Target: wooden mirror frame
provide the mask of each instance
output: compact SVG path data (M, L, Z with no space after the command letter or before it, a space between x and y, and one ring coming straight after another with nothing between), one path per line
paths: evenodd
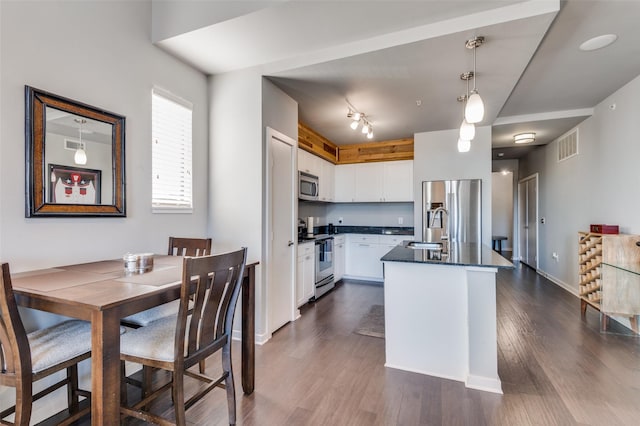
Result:
M125 117L43 91L25 85L25 109L26 159L26 217L126 217L125 204ZM59 204L46 202L45 178L48 174L45 161L46 111L47 106L66 112L112 125L112 183L113 204Z

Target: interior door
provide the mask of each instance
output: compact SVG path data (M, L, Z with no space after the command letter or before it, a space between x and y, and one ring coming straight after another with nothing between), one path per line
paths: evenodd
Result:
M272 333L290 321L295 319L296 304L295 295L295 225L294 221L296 204L295 177L295 161L296 149L294 140L268 127L267 136L269 145L268 168L269 213L268 226L268 240L269 278L267 284L267 305L268 332Z
M520 181L518 185L518 209L519 213L518 217L519 225L519 248L521 261L530 266L537 269L538 264L538 180L537 174Z

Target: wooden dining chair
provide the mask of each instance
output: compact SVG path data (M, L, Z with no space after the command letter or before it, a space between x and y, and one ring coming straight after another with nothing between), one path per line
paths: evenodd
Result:
M166 318L127 333L121 337L121 359L172 372L172 379L132 406L122 405L121 414L158 424L186 425L186 411L214 387L226 387L229 423L236 424L235 392L231 359L231 340L233 319L246 261L246 247L237 251L218 255L184 258L179 311L178 316ZM175 416L175 424L143 409L147 405L171 387ZM189 369L220 350L222 351L222 375L215 379ZM185 375L208 384L185 402L184 384ZM194 305L190 311L190 302Z
M0 312L0 385L15 388L15 398L16 404L0 413L0 424L29 425L33 402L66 385L67 393L69 417L60 424L70 424L90 412L90 406L79 410L79 395L90 399L90 392L78 389L78 374L77 363L91 357L91 324L85 321L70 320L27 334L19 314L13 291L8 263L3 263L1 267ZM33 383L65 368L67 373L64 378L33 395ZM15 413L13 423L2 420Z
M174 256L202 256L211 254L212 238L187 238L169 237L169 244L168 255ZM159 319L174 315L178 312L178 301L174 301L125 317L120 322L124 325L133 328L137 328L149 325L150 323Z

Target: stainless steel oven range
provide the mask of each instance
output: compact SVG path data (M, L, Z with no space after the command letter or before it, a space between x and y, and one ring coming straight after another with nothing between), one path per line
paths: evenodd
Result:
M333 254L334 239L332 236L318 235L315 242L315 288L314 299L317 299L335 287L334 277Z

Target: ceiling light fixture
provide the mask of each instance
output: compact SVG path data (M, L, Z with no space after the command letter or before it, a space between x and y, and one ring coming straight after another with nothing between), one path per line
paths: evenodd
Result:
M482 121L484 117L484 104L480 96L476 87L476 51L484 42L485 40L483 36L478 36L466 41L465 47L469 49L473 49L473 77L474 85L469 97L467 100L465 110L465 118L468 123L474 124Z
M369 120L367 119L365 114L357 111L351 107L350 107L346 117L353 120L350 124L351 129L356 130L362 123L361 133L366 134L368 139L373 139L373 129L371 124Z
M582 43L579 47L580 50L585 51L591 51L599 49L606 47L610 45L616 41L618 37L614 34L607 34L594 37Z
M74 121L79 124L79 145L74 155L74 162L79 165L85 165L87 161L87 157L82 140L82 125L87 122L85 119L79 119L77 117Z
M465 107L465 103L468 98L468 86L467 88L467 94L457 98L458 102L463 102L463 119L460 128L459 135L460 139L468 140L470 141L474 139L475 135L475 125L471 123L467 122L467 121L464 115ZM468 85L468 79L467 81L467 87Z
M518 144L522 144L534 142L535 140L535 136L536 134L532 132L528 132L530 133L523 133L514 135L514 143Z

